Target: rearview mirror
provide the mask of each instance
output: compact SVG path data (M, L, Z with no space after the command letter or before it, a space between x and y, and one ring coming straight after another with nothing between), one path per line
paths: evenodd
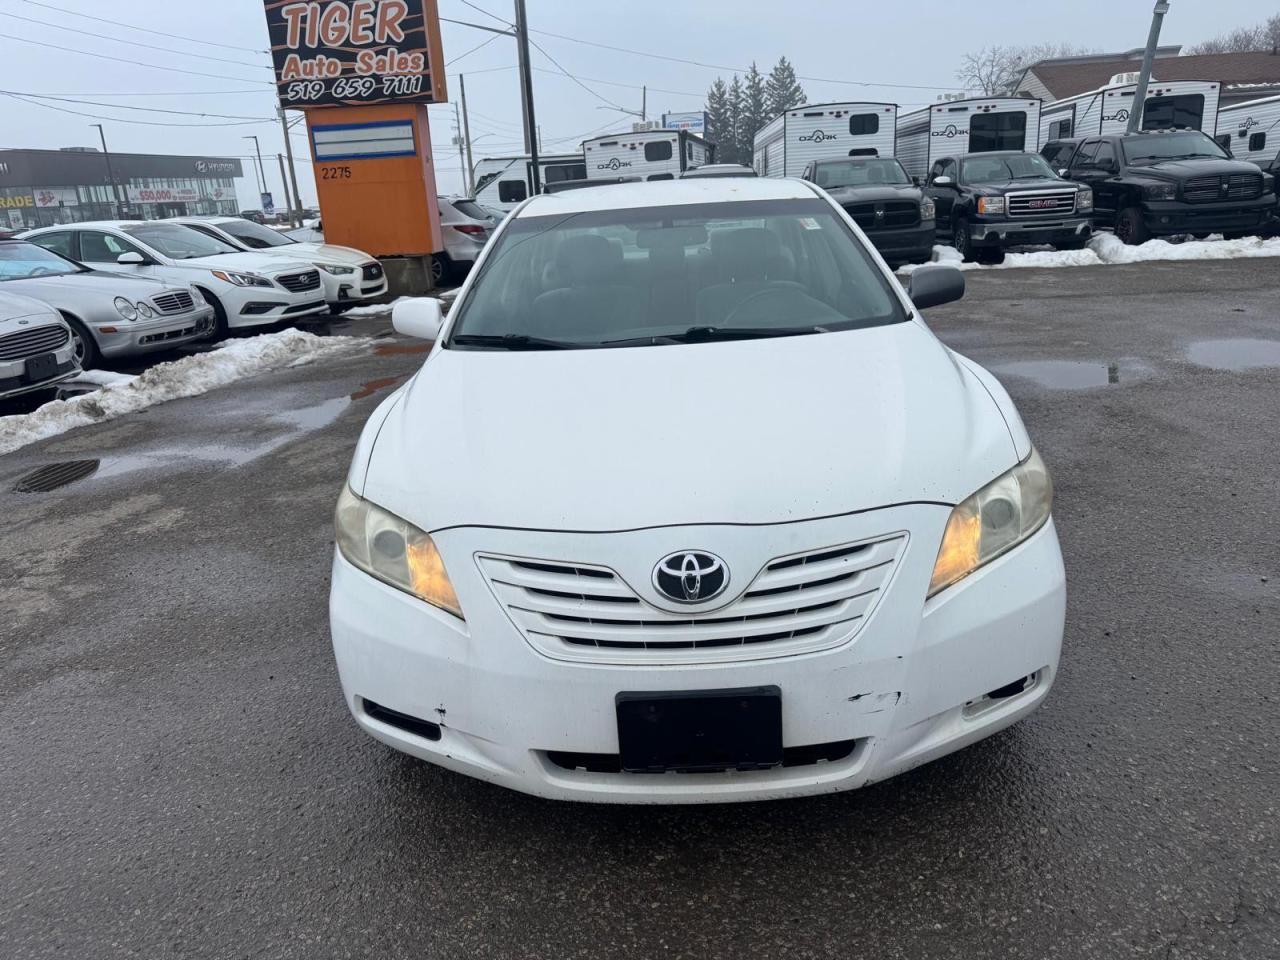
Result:
M147 263L146 259L140 253L131 251L120 254L117 258L117 263L123 265L141 265Z
M954 183L953 179L949 176L945 175L941 175L934 178L932 185L941 187L944 186L952 186Z
M439 335L443 322L443 316L439 299L430 297L403 299L393 306L392 321L394 330L402 335L427 340L435 340Z
M908 286L908 295L917 308L922 309L956 301L962 298L965 292L965 279L963 273L954 267L941 265L925 265L912 272Z

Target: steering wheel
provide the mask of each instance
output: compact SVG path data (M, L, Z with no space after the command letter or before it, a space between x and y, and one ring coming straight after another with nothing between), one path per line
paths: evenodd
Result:
M722 321L723 326L732 326L731 321L749 305L776 296L788 296L794 292L793 290L770 287L755 292L749 295L732 308Z

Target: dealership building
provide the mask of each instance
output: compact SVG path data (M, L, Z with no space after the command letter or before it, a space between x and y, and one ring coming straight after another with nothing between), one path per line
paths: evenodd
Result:
M0 149L0 230L12 231L56 224L111 219L149 219L202 214L237 214L239 210L234 181L243 175L241 161L233 158L104 153L92 148L65 148L61 150Z

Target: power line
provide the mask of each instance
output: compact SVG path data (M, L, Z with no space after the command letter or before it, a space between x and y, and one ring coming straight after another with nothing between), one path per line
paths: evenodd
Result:
M270 51L225 44L187 36L168 33L148 28L82 13L37 0L22 0L26 3L58 12L119 27L123 27L169 38L184 40L189 42L235 50L269 55Z
M467 0L459 0L466 6L493 19L513 30L515 25Z
M117 123L125 123L139 125L188 128L195 127L220 127L253 125L277 122L273 120L238 121L214 123L180 123L138 120L106 116L74 110L27 98L19 94L0 92L0 94L28 104L69 114Z
M577 85L602 102L615 109L625 113L629 111L605 97L588 86L568 71L535 41L530 39L530 44L538 50L545 57L565 76L573 80Z
M0 94L20 96L42 100L51 100L86 105L106 107L119 110L128 110L230 120L244 120L258 122L277 122L276 118L268 118L239 115L230 115L138 106L123 104L114 104L65 96L45 95L21 91L0 90Z
M471 54L476 52L499 38L500 34L493 34L490 37L474 47L445 62L446 67Z
M21 43L34 45L126 64L154 69L205 77L230 80L247 83L260 83L265 85L274 86L272 81L255 81L247 79L186 70L101 54L11 35L0 32L0 38L11 40Z

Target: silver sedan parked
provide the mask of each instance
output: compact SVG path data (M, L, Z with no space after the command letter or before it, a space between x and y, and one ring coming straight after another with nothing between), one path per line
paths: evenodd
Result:
M39 299L57 310L69 326L76 359L85 369L95 366L105 358L112 359L166 349L203 338L214 330L214 310L191 286L95 270L31 242L20 240L0 240L0 281L4 291Z
M69 327L56 310L46 304L30 298L0 291L0 400L53 386L78 374L81 370L75 358Z

